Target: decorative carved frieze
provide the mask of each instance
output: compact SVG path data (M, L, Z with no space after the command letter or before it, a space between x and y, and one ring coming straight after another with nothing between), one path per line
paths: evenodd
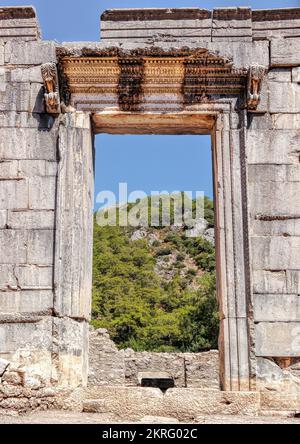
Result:
M264 68L259 66L238 69L228 60L201 48L194 50L183 49L165 52L155 48L145 50L136 50L131 53L125 53L110 50L106 58L103 54L77 57L69 55L64 55L60 57L61 70L66 78L71 96L71 103L75 108L83 110L87 109L85 105L89 102L88 110L96 112L109 107L126 111L134 111L156 109L159 103L164 104L166 108L175 104L178 110L183 110L188 106L205 102L215 101L217 97L239 96L247 97L247 107L252 110L258 106L262 78L265 72Z
M266 72L265 67L258 65L254 65L249 68L248 74L247 93L247 108L251 110L256 109L260 101L260 95L262 83L263 78Z
M58 114L61 112L60 99L59 88L58 75L57 68L55 63L49 62L51 63L46 63L41 66L42 77L43 79L45 91L44 96L46 112L50 114Z
M118 85L118 98L119 106L122 111L136 111L141 101L143 79L144 77L144 60L139 57L129 57L117 60L120 68L120 73Z

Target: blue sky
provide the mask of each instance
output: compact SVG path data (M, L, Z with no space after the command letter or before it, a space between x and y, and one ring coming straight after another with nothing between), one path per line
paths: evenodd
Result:
M101 135L96 137L96 178L95 185L96 193L103 190L110 190L117 193L119 182L127 182L129 191L140 190L147 192L159 190L174 191L172 190L193 191L199 190L212 197L212 175L210 137L206 136L117 136ZM113 8L172 7L197 7L210 9L223 6L249 6L256 9L291 7L300 7L300 0L239 0L238 2L222 0L217 1L182 0L53 0L20 1L16 0L8 1L0 0L1 6L13 6L31 4L36 7L41 26L43 38L61 42L66 41L99 41L100 27L100 15L104 10Z

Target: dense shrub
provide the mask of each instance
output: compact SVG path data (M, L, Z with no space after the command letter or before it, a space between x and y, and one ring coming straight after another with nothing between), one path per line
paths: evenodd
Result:
M203 238L186 238L184 232L170 232L166 229L160 230L160 240L149 245L146 239L131 241L130 236L133 229L109 226L100 228L95 222L94 231L93 285L92 324L96 327L108 328L112 338L120 348L130 347L138 351L146 350L153 351L189 351L193 352L217 347L218 327L218 311L216 295L214 247ZM176 252L177 262L174 266L175 275L169 282L155 273L156 257L162 257ZM182 262L187 255L204 271L199 277L196 270L187 268L185 278L180 274L184 266ZM210 225L213 224L213 206L207 198L206 205ZM188 285L194 280L193 286ZM154 229L148 228L149 232Z

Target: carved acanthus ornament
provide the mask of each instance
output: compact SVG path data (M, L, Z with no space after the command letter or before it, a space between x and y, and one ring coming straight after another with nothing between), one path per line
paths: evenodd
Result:
M45 91L44 96L46 112L50 114L59 114L61 111L60 98L59 89L58 74L56 64L51 62L52 63L46 63L41 66L42 77L43 79Z
M248 74L247 93L247 108L251 110L256 109L260 101L261 96L260 96L263 78L267 70L262 66L258 65L254 65L249 68Z

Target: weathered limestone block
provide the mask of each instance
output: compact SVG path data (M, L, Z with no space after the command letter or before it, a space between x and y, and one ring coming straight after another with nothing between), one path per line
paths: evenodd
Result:
M299 67L293 68L292 71L292 81L296 83L300 83L300 65Z
M286 271L287 281L287 288L288 292L293 293L300 294L300 270L288 270Z
M125 363L124 359L125 355L123 350L119 350L109 336L106 329L99 329L95 331L91 330L89 336L89 370L88 381L89 385L113 385L120 386L125 385Z
M6 227L7 221L7 210L0 210L0 229L2 229Z
M255 325L255 335L256 341L255 352L257 356L268 357L300 357L300 322L261 322Z
M268 220L260 220L258 215L258 219L251 221L251 230L254 235L261 236L300 236L300 217L296 216L290 216L290 219L284 216L282 219L276 220L276 217L274 218L275 220Z
M187 388L194 387L205 389L220 389L219 374L219 352L216 350L211 350L211 351L199 353L184 353L184 360L186 376L186 384Z
M44 160L34 160L28 159L30 160L23 159L25 160L19 160L18 163L18 174L22 177L43 176L47 175L46 172L46 163L48 163Z
M52 290L53 284L53 267L49 266L23 265L19 265L14 267L13 273L19 288L23 290Z
M285 129L279 130L264 130L254 129L248 130L246 135L247 139L247 146L248 164L299 164L300 142L300 126L298 130ZM291 114L290 117L292 119Z
M48 176L46 177L34 177L29 179L29 208L35 210L55 210L56 185L56 177L52 176Z
M240 7L236 8L216 8L213 10L212 31L212 41L226 41L230 40L247 41L252 41L252 30L251 9L246 7Z
M4 111L33 112L36 98L34 99L31 89L35 88L33 83L31 88L30 84L13 83L5 82L1 82L0 86L1 86L0 96L1 100L0 105L0 111Z
M0 252L0 263L5 264L26 263L27 259L27 247L28 235L25 231L21 230L11 230L8 229L4 230L0 230L0 243L1 247Z
M41 83L43 83L40 66L34 66L36 67L24 68L16 68L11 71L11 82L19 82L26 83L30 82L43 84Z
M300 393L300 378L293 375L290 369L291 368L281 369L272 359L258 358L257 361L257 377L259 390L264 391L268 391L284 393Z
M256 415L259 408L259 394L252 392L223 392L216 390L205 390L194 388L171 388L164 394L158 388L120 387L89 387L85 391L84 411L96 413L113 413L129 419L136 418L141 418L147 415L164 416L168 416L177 418L181 420L192 420L197 416L203 414L235 414Z
M292 72L291 69L285 68L273 68L275 69L271 69L268 73L268 80L272 82L291 82L291 76Z
M295 19L284 20L284 19L271 20L265 21L266 20L258 21L253 21L253 38L262 40L263 39L273 40L275 39L287 37L297 37L299 34L299 30L300 20L295 17ZM253 11L253 14L260 12L261 11Z
M18 161L16 160L2 160L0 164L0 180L2 179L6 180L11 179L18 179L23 178L19 176L18 165Z
M296 294L284 294L280 295L276 294L254 294L254 322L261 322L266 321L273 322L278 321L283 322L300 321L300 295Z
M61 316L67 316L78 318L89 319L91 310L92 260L93 204L94 187L93 178L93 139L91 135L91 124L90 115L86 113L69 113L64 115L64 119L60 128L59 139L60 163L58 168L57 191L57 204L58 208L56 212L57 227L56 231L55 268L54 276L55 288L55 310Z
M101 17L101 41L124 42L129 40L140 42L153 42L185 40L186 43L190 40L201 37L201 41L211 41L211 11L203 9L193 8L182 8L180 9L159 9L119 10L105 11Z
M70 386L74 387L86 385L87 381L88 365L88 333L89 327L87 322L83 321L78 321L68 318L53 318L53 340L54 366L52 366L52 379L57 382L59 386Z
M17 112L15 111L0 111L0 128L31 128L38 129L39 132L46 131L50 131L53 127L53 130L58 127L59 123L59 119L55 119L54 117L47 114L31 113L24 111Z
M186 419L194 417L198 414L233 414L256 415L259 407L259 394L254 392L225 392L209 390L203 390L195 388L179 389L174 388L168 390L163 400L163 403L166 411L170 412L170 416L175 415Z
M248 167L248 178L249 182L300 182L300 164L286 165L264 164L250 164ZM294 152L295 158L297 153L298 152Z
M25 313L36 314L51 315L53 307L53 294L52 290L29 290L25 291L19 291L15 292L11 291L7 292L0 292L0 304L1 310L0 317L3 318L3 314L10 313Z
M279 392L269 391L262 391L260 397L261 411L273 412L280 411L290 411L294 414L299 411L300 407L300 392L294 393L286 393L283 391Z
M41 211L37 211L25 210L27 211L18 210L14 211L8 211L6 225L11 229L54 229L54 217L55 215L53 210L49 211L39 210Z
M279 114L273 114L272 116L273 124L273 128L277 130L300 130L300 114L289 114L281 113Z
M9 264L0 264L0 289L1 291L11 289L11 290L15 289L16 290L18 288L17 281L16 277L14 273L14 265Z
M138 385L138 373L143 372L160 372L162 371L168 373L173 378L176 387L185 387L186 383L185 378L185 369L184 354L176 353L161 353L139 352L127 351L125 358L125 369L126 385Z
M280 38L279 39L275 39L271 41L271 66L296 66L300 65L300 38L290 38L286 39Z
M287 165L258 164L250 165L248 167L248 182L287 182Z
M44 90L43 86L39 83L31 83L30 88L30 106L29 111L33 113L38 113L42 114L45 113L44 98Z
M288 165L287 168L287 180L291 182L300 182L300 161L299 164L293 165Z
M227 41L224 45L224 41L220 42L215 41L206 45L208 49L232 60L234 64L237 68L241 67L250 66L255 64L266 67L269 67L269 47L268 42L263 41L251 42L237 42Z
M296 198L299 194L299 182L267 182L261 183L258 182L254 183L249 183L249 189L251 214L255 216L256 214L274 216L278 215L283 216L291 215L294 217L300 214L300 200Z
M5 46L5 63L12 65L40 65L47 62L51 62L56 60L56 46L55 42L51 41L27 42L18 42L7 42Z
M53 161L46 161L45 164L45 175L48 176L56 176L58 171L58 163Z
M27 160L18 160L18 172L21 177L23 176L27 177L36 176L56 176L57 170L57 162L50 161L46 160L35 160L31 159Z
M28 264L49 265L53 265L53 254L54 234L54 230L43 230L32 230L28 232L27 261Z
M278 113L282 112L291 113L300 113L300 106L299 99L300 91L300 87L299 83L269 82L269 88L271 92L269 99L270 100L269 109L271 113Z
M28 182L25 180L5 180L1 181L0 194L0 209L7 209L11 210L24 209L28 208Z
M3 159L42 159L56 161L56 148L57 136L56 131L40 131L35 128L0 128L0 157Z
M262 114L264 115L252 113L248 113L247 117L247 121L244 125L247 127L247 133L256 130L260 131L273 129L273 124L271 115L267 113Z
M0 39L5 42L11 40L18 40L23 41L36 40L40 38L40 33L38 21L34 7L23 7L2 7L0 14Z
M300 269L300 259L299 255L300 241L300 237L252 237L252 260L253 268L257 270L271 270Z
M52 317L45 317L43 318L36 318L36 320L29 323L10 323L0 324L0 349L3 358L9 360L16 366L37 374L44 378L45 380L50 381L51 375L52 360L51 356L52 352Z
M44 113L43 94L43 86L39 83L12 83L0 81L0 94L1 98L0 107L0 111L16 111L21 112L40 113Z
M25 27L16 25L10 29L5 27L5 28L1 26L2 22L0 20L0 39L5 42L8 41L18 39L23 42L24 41L33 41L37 40L37 32L31 27Z
M262 294L266 293L267 294L280 294L288 292L291 293L295 293L295 292L287 290L287 279L285 271L274 271L258 270L254 270L252 276L253 288L253 292Z

